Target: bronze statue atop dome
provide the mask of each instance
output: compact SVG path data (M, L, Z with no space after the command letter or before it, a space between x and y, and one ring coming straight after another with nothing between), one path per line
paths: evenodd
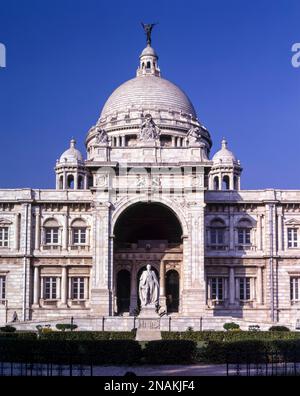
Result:
M148 24L144 24L142 21L141 23L147 38L147 45L151 46L151 36L152 30L155 25L157 25L157 23Z

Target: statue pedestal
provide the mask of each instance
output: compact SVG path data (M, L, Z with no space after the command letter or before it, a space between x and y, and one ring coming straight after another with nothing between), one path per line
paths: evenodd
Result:
M140 313L138 317L137 316L138 321L138 325L137 329L136 338L137 341L146 341L159 340L161 339L160 322L160 317L156 312L154 306L148 306L142 308Z

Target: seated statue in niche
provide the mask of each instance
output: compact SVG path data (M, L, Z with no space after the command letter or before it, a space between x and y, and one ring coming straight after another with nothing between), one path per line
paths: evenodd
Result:
M153 141L159 138L160 132L159 128L156 125L153 120L151 115L147 114L145 117L145 121L142 123L139 135L139 140L145 142Z

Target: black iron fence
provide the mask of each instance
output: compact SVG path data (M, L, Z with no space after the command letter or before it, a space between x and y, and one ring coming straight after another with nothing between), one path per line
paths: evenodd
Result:
M93 364L74 364L70 363L66 364L56 363L46 363L24 362L0 362L0 377L3 376L81 376L94 376L94 368Z
M300 352L294 352L284 353L278 352L269 352L267 353L239 354L235 353L226 355L226 364L227 376L300 376Z

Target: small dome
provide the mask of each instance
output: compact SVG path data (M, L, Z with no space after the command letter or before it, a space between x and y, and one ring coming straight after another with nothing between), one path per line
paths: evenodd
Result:
M214 165L221 164L229 164L238 163L238 162L235 156L227 147L227 142L224 138L222 141L222 148L213 156L212 160L214 164Z
M140 58L144 56L152 56L158 58L158 57L154 49L149 45L142 51L142 52L140 56Z
M70 148L65 151L61 156L59 162L60 163L73 163L84 162L83 157L80 151L75 148L76 144L76 141L73 139L71 139L70 144Z

